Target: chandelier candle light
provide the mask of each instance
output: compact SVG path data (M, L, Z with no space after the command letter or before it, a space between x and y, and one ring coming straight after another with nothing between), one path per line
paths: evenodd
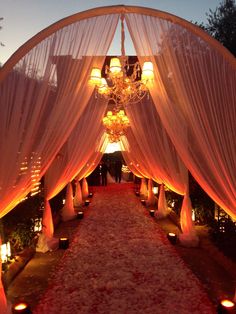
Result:
M120 136L124 135L125 134L125 130L128 126L129 128L129 120L127 116L125 114L124 110L120 110L117 114L111 112L113 111L108 111L106 116L103 119L103 125L104 125L106 129L106 133L108 134L108 138L110 142L117 142L120 140Z
M128 58L125 54L124 39L125 41L124 22L124 15L121 15L121 56L119 57L111 58L110 62L110 66L105 66L105 72L106 78L102 77L101 73L101 69L97 68L92 68L89 83L96 87L97 95L100 95L108 100L109 103L113 103L115 105L116 111L130 104L139 102L142 99L148 94L148 83L154 79L153 64L149 61L143 63L142 72L139 62L135 62L134 64L130 64ZM128 71L133 73L130 75L128 75Z

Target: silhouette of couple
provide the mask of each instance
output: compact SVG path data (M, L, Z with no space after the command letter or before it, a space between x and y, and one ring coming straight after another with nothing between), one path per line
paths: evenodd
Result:
M122 170L122 161L118 159L117 159L115 163L115 181L116 183L120 183L121 182ZM101 167L102 185L105 186L107 185L108 170L109 170L107 165L106 162L102 161L101 163Z

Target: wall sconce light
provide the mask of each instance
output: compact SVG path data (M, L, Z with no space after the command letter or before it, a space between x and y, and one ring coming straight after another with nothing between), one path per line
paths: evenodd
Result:
M37 218L36 220L35 218L34 225L34 232L39 233L37 232L41 232L42 228L42 218Z
M77 218L80 219L82 219L84 216L84 212L83 211L79 211L77 214Z
M154 217L155 214L155 210L151 209L149 212L152 217Z
M18 303L17 303L13 306L12 311L13 314L30 314L32 313L28 304L24 302L20 302Z
M225 299L221 301L220 302L217 308L217 314L222 314L235 313L236 307L235 303L233 301L226 299Z
M10 243L9 241L6 243L1 245L1 259L2 263L7 263L9 258L11 257L11 250Z
M174 233L169 233L168 232L167 237L171 244L176 244L177 242L177 235Z
M158 187L153 187L153 190L152 188L154 195L156 195L158 194Z
M93 197L93 193L91 192L90 192L88 197L91 198Z
M64 205L66 200L64 198L62 201L63 206Z
M142 199L141 200L141 204L145 206L146 204L146 200Z
M68 248L69 246L69 239L65 237L64 238L60 238L59 241L59 249L64 249L64 250Z
M136 196L140 196L140 192L138 191L135 192Z
M89 206L90 202L89 200L85 200L85 206Z

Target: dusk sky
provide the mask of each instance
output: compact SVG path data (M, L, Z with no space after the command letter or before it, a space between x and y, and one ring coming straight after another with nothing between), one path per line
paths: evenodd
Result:
M119 4L143 6L153 8L171 13L187 20L190 21L206 22L206 12L209 12L210 7L213 11L218 6L221 0L147 0L133 0L120 2L120 0L87 1L75 0L0 0L0 17L4 18L0 25L3 27L0 33L0 42L4 43L5 47L0 47L0 62L3 63L23 44L34 35L51 24L65 17L91 8ZM118 54L120 53L112 50L110 54ZM130 53L128 45L127 46L127 52Z

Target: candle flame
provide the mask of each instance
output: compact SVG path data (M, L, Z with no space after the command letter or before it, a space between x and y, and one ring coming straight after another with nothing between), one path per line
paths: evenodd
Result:
M15 311L16 310L22 310L27 308L27 304L25 303L20 303L14 306Z
M226 300L222 300L221 303L224 307L231 308L233 308L235 305L235 303L229 300L225 299Z

